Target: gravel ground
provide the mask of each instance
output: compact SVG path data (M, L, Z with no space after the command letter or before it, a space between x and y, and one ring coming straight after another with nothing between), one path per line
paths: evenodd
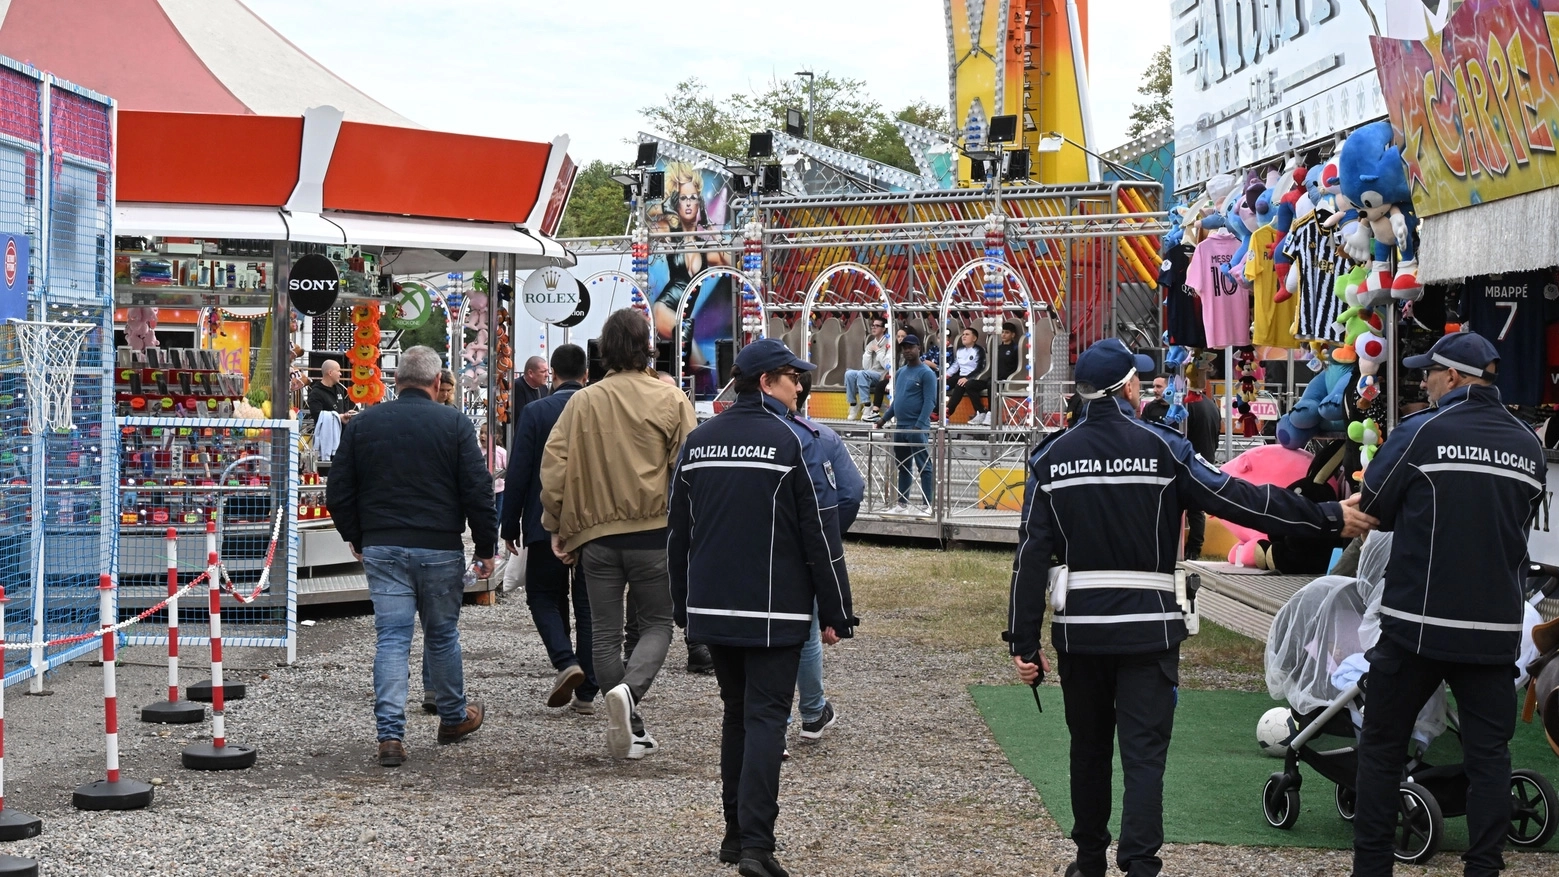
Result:
M50 678L51 697L8 695L5 805L45 819L41 837L0 846L0 852L37 858L48 875L207 875L573 874L729 875L714 858L723 827L718 804L718 701L713 678L687 675L680 641L642 711L664 751L640 762L616 762L603 753L604 714L583 718L541 705L553 676L520 596L491 607L467 606L462 619L468 692L489 706L486 726L459 745L435 745L436 717L409 713L407 765L385 770L375 764L371 702L372 618L367 614L329 617L301 630L297 664L277 668L275 651L230 650L230 675L249 684L249 696L229 708L229 739L260 747L259 764L247 771L205 773L182 770L178 751L210 727L140 724L138 707L160 699L165 673L152 647L128 650L119 671L124 776L159 783L153 808L128 813L78 813L69 804L73 787L102 777L101 670L83 661ZM1051 875L1063 869L1073 850L1030 786L1006 763L964 690L971 681L1009 682L987 655L932 650L872 634L869 625L857 638L827 650L827 676L841 719L819 745L795 745L783 775L778 857L796 875ZM1164 853L1167 874L1314 875L1348 873L1346 855L1331 851L1172 845ZM1552 854L1507 854L1511 875L1552 875L1559 867ZM1459 861L1441 854L1430 869L1400 868L1398 874L1460 874ZM185 649L187 681L202 679L200 649Z

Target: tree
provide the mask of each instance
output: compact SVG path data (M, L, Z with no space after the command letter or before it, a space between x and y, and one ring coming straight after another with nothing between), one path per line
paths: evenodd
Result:
M622 186L612 180L613 167L597 159L584 168L576 177L573 190L559 228L558 237L604 237L624 234L628 226L629 209L623 198Z
M1131 122L1127 130L1128 136L1135 138L1149 131L1172 124L1172 72L1170 50L1167 44L1153 54L1137 91L1148 100L1144 103L1135 103L1130 116Z
M807 112L810 104L807 84L797 79L774 80L761 90L750 94L734 94L723 100L715 99L700 80L690 79L680 82L663 103L641 109L642 115L670 139L727 158L745 158L749 133L762 130L783 130L788 108ZM865 81L836 77L826 72L819 72L811 93L815 142L914 172L917 168L896 130L895 117L945 131L948 127L945 111L921 100L906 107L893 117L867 93Z

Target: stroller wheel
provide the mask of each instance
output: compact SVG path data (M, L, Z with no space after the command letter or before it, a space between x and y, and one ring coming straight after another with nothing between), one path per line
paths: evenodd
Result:
M1277 789L1284 775L1281 771L1271 775L1264 785L1263 794L1263 807L1265 818L1272 827L1284 830L1292 828L1298 820L1300 805L1300 794L1298 789L1290 788L1278 794Z
M1559 827L1559 799L1552 784L1541 774L1532 770L1521 769L1511 772L1511 823L1507 838L1514 845L1524 847L1541 847L1551 839Z
M1335 792L1335 798L1336 808L1341 818L1350 822L1354 819L1356 803L1356 791L1337 784Z
M1413 864L1420 864L1432 857L1440 845L1444 831L1444 819L1437 801L1425 788L1415 783L1403 781L1399 786L1399 815L1393 839L1395 856L1398 861Z

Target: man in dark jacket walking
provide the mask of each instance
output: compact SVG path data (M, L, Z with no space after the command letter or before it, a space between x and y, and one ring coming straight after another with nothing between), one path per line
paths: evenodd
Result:
M540 356L532 356L526 360L520 380L513 383L510 423L514 425L513 436L517 437L519 423L525 407L548 396L550 392L548 380L548 361ZM512 456L515 439L511 438L509 449Z
M592 715L597 687L593 669L591 612L585 583L549 549L551 536L542 526L540 470L545 445L567 402L587 381L588 366L586 352L577 345L566 344L554 349L550 366L555 383L549 395L525 406L516 425L515 442L504 492L502 534L512 554L517 554L516 538L527 548L526 599L532 618L557 674L546 704L551 707L572 706L575 712ZM575 641L569 639L569 605L573 600Z
M687 627L689 640L710 645L724 709L721 751L722 803L727 828L719 853L720 861L737 864L744 877L788 877L773 855L779 774L802 643L807 639L815 600L824 644L850 635L854 625L849 588L832 562L823 515L802 442L786 420L799 390L799 373L814 369L775 339L764 339L745 346L735 362L737 401L723 413L690 432L672 480L667 551L676 624Z
M490 576L498 538L491 477L471 423L459 410L432 401L440 376L441 357L429 347L417 346L402 353L396 375L397 400L371 408L354 418L343 433L327 487L327 503L337 529L363 563L374 608L377 638L374 668L375 712L381 766L394 767L404 762L405 707L408 684L408 658L414 622L421 615L431 688L441 721L436 739L442 744L457 742L482 726L484 709L466 700L458 626L465 570L463 537L468 521L474 535L477 575Z
M1353 874L1362 877L1392 874L1402 771L1415 718L1430 696L1448 682L1456 699L1467 786L1466 805L1469 846L1463 857L1465 875L1495 875L1504 867L1502 848L1511 823L1511 771L1509 750L1517 709L1513 675L1523 629L1523 587L1527 565L1527 535L1545 494L1546 465L1535 433L1506 409L1494 381L1500 356L1483 336L1471 332L1445 335L1425 354L1404 359L1404 367L1426 369L1423 383L1432 407L1402 420L1366 469L1360 508L1380 518L1381 529L1395 532L1381 600L1379 641L1368 652L1367 706L1359 743Z

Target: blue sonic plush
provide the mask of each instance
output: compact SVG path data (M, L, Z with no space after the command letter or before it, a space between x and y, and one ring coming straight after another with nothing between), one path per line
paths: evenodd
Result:
M1415 301L1422 296L1423 288L1417 277L1416 244L1418 220L1413 210L1406 166L1399 147L1392 143L1393 131L1389 122L1381 121L1362 126L1348 137L1339 157L1338 168L1341 193L1350 205L1359 212L1359 228L1354 234L1344 236L1344 249L1358 262L1371 261L1371 270L1361 297L1373 304L1392 299ZM1400 257L1395 275L1391 274L1390 261L1394 248Z

